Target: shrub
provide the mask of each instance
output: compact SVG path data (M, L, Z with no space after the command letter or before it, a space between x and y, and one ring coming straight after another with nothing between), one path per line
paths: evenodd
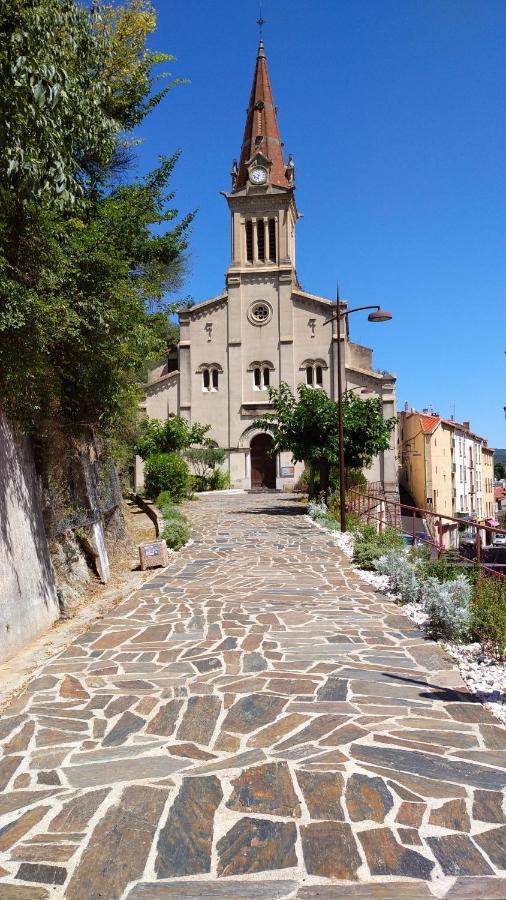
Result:
M326 517L328 513L328 508L323 500L319 502L312 502L308 503L307 512L310 517L314 519L321 519Z
M164 525L161 536L166 542L168 547L175 550L179 550L189 539L190 535L190 529L187 521L181 516L168 519L164 521Z
M420 598L422 584L416 566L403 551L391 550L388 553L382 556L374 562L374 567L378 573L386 575L390 578L392 588L395 593L399 594L403 602L417 602Z
M479 641L492 653L502 659L506 654L506 579L493 576L479 579L476 585L471 610L471 631L473 638Z
M177 506L173 503L171 495L169 491L161 491L157 498L155 502L157 507L161 511L162 507L167 505L176 510Z
M229 473L222 470L217 467L208 478L209 484L211 490L225 490L230 488L230 477Z
M145 471L145 489L147 496L153 498L159 496L160 492L168 493L170 500L178 503L187 496L190 490L191 480L188 466L182 457L175 453L160 453L149 457L146 462Z
M400 549L405 545L401 535L395 528L387 528L383 531L378 533L373 526L367 525L358 530L355 541L353 562L361 568L370 570L374 569L374 563L390 549Z
M209 480L207 476L203 475L192 475L192 487L194 491L201 492L209 490Z
M346 512L346 526L347 530L355 532L360 529L360 519L358 515L352 512Z
M218 468L217 468L208 475L192 475L192 481L193 489L200 492L214 490L222 490L230 488L230 476L228 472L225 472Z
M468 570L463 564L451 557L442 554L439 558L431 556L429 552L422 565L423 574L423 578L434 577L441 581L449 581L454 579L463 574L468 574Z
M464 575L460 575L452 581L441 582L430 576L422 585L422 597L425 611L428 616L427 628L433 637L458 640L463 638L469 630L471 615L470 603L472 591L470 583Z
M360 469L350 469L347 473L346 480L348 489L358 491L362 493L366 493L368 481L366 477Z
M166 503L161 506L160 510L163 520L176 519L185 520L185 518L177 506L171 503Z

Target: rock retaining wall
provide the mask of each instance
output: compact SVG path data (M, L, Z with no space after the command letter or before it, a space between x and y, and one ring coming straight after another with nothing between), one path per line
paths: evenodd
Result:
M23 647L43 633L59 617L59 606L54 574L48 548L33 458L28 440L17 435L4 416L0 414L0 662L7 660Z

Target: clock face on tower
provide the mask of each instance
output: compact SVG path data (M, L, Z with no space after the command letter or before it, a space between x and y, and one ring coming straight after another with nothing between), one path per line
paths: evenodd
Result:
M250 180L252 184L256 185L260 185L264 184L267 180L267 172L264 168L259 166L255 166L250 170L249 175Z

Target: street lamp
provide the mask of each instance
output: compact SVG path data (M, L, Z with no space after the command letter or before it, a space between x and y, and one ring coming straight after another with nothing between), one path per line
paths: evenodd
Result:
M392 318L392 314L384 310L379 306L364 306L340 312L339 307L339 292L337 288L337 314L326 321L324 324L337 320L337 333L338 405L339 440L339 480L340 502L340 524L341 532L346 532L346 502L345 493L346 487L345 480L344 447L343 403L341 360L341 320L356 312L371 310L368 317L369 322L383 322L388 321Z

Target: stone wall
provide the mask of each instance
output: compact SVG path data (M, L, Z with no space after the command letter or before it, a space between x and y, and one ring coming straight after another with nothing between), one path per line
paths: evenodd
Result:
M59 615L59 607L54 574L50 558L43 521L34 464L29 443L26 439L18 438L4 416L0 415L0 662L6 660L49 628Z

